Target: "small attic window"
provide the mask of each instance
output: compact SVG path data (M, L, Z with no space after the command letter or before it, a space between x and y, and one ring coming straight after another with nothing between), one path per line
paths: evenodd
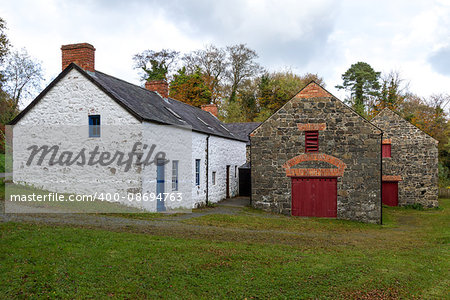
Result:
M313 130L315 131L305 131L305 152L318 152L319 148L319 134L318 130Z
M166 107L164 108L167 110L172 114L179 119L182 119L180 115L179 115L170 108Z

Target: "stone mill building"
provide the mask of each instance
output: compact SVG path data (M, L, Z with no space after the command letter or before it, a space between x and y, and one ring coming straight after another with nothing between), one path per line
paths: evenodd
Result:
M263 210L297 216L333 217L372 223L381 223L381 154L382 130L362 117L315 82L311 82L295 96L251 133L251 156L252 206Z
M383 130L382 154L383 158L383 182L382 191L384 204L394 206L400 205L421 204L427 207L433 207L438 206L438 141L433 138L388 108L386 108L370 121Z

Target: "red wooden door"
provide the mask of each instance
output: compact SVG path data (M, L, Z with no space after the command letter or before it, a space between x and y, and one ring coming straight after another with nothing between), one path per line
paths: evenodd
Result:
M398 206L398 182L382 182L382 203L389 206Z
M292 196L292 202L291 211L292 215L297 216L324 217L337 217L337 178L292 178L292 188L291 192Z

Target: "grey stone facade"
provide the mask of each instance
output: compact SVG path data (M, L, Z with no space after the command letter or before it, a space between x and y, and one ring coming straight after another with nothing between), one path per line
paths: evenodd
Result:
M338 176L337 183L337 218L361 221L371 223L381 223L381 130L360 116L343 103L316 84L312 82L251 133L252 193L252 205L263 210L290 215L291 211L291 178L287 176L286 162L300 156L305 153L305 133L300 128L299 124L323 124L324 129L319 131L319 151L317 156L324 159L303 161L292 167L302 172L309 168L310 172L323 170L324 164L328 166L328 172L334 173L338 169L329 162L338 161L345 163L345 169L342 176Z
M398 182L398 189L399 205L405 205L419 203L427 207L438 207L438 142L430 136L419 129L388 108L386 108L373 118L371 122L383 130L384 134L382 138L391 140L391 157L383 158L383 175L388 176L400 176L402 180Z

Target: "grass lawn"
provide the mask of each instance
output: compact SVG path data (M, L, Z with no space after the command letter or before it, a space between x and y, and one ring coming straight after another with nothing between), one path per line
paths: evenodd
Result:
M0 153L0 173L4 173L5 171L5 154Z
M198 225L237 236L232 242L218 238L204 239L188 233L185 237L165 236L82 228L19 223L4 223L0 225L0 298L48 297L55 298L147 298L151 297L178 298L327 298L388 299L405 298L448 299L450 287L450 228L450 199L441 199L441 209L423 211L399 208L384 208L385 225L381 226L336 220L293 218L259 213L247 208L237 215L208 215L183 221L186 226ZM252 235L271 234L272 239L265 241L249 239L246 235L240 235L240 231L250 231ZM284 238L298 236L302 238L286 244Z

